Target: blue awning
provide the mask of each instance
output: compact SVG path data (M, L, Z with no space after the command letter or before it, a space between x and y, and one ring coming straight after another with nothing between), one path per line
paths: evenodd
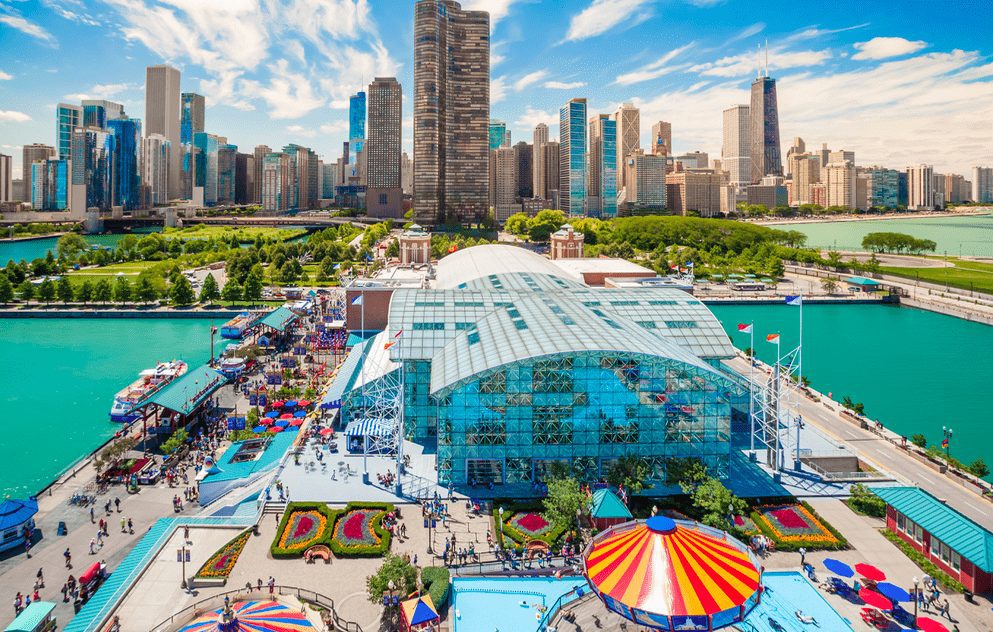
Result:
M371 419L359 419L349 423L345 431L345 436L387 436L388 432L384 426L379 420Z
M30 500L9 499L0 504L0 531L19 526L28 522L38 512L38 505L36 501Z

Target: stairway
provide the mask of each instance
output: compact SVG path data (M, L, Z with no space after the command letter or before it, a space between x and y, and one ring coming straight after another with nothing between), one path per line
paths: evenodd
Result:
M287 502L284 500L265 500L262 515L270 515L274 514L278 515L282 515L285 511L287 507Z

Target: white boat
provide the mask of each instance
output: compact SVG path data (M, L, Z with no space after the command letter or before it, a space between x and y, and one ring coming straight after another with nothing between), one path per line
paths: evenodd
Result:
M139 415L135 408L138 404L174 380L185 374L189 367L182 361L160 362L156 367L144 370L140 373L138 379L116 395L110 413L111 421L119 423L129 423L138 419Z

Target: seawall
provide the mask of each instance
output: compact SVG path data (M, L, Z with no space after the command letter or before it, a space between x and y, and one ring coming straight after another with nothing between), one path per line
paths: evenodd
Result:
M142 309L26 309L10 309L0 310L0 318L121 318L223 318L230 319L243 311L247 308L204 310Z

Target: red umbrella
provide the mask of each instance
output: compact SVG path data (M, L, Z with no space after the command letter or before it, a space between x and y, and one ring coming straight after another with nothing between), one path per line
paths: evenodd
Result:
M294 418L294 415L290 413L285 413L281 415L280 415L279 419L283 419L290 420Z
M303 418L295 418L289 421L289 426L295 427L299 427L300 426L304 423L305 419Z
M948 628L943 624L933 619L926 617L917 617L916 623L916 627L923 632L948 632Z
M859 597L868 605L883 610L893 610L893 605L891 601L881 594L873 590L866 588L862 588L859 592Z
M321 430L319 434L323 436L333 435L335 431L334 430L333 428L325 428Z
M308 400L299 400L298 402L298 406L301 407L309 407L312 402Z
M271 433L277 433L282 432L283 428L284 427L278 426L270 426L267 431Z
M275 408L281 408L285 405L285 401L283 400L279 400L277 401L271 402L271 406Z
M261 419L257 422L261 425L271 425L275 421L273 418L265 417Z
M855 564L855 570L858 574L867 579L878 582L883 581L886 579L885 573L873 565L864 563Z

